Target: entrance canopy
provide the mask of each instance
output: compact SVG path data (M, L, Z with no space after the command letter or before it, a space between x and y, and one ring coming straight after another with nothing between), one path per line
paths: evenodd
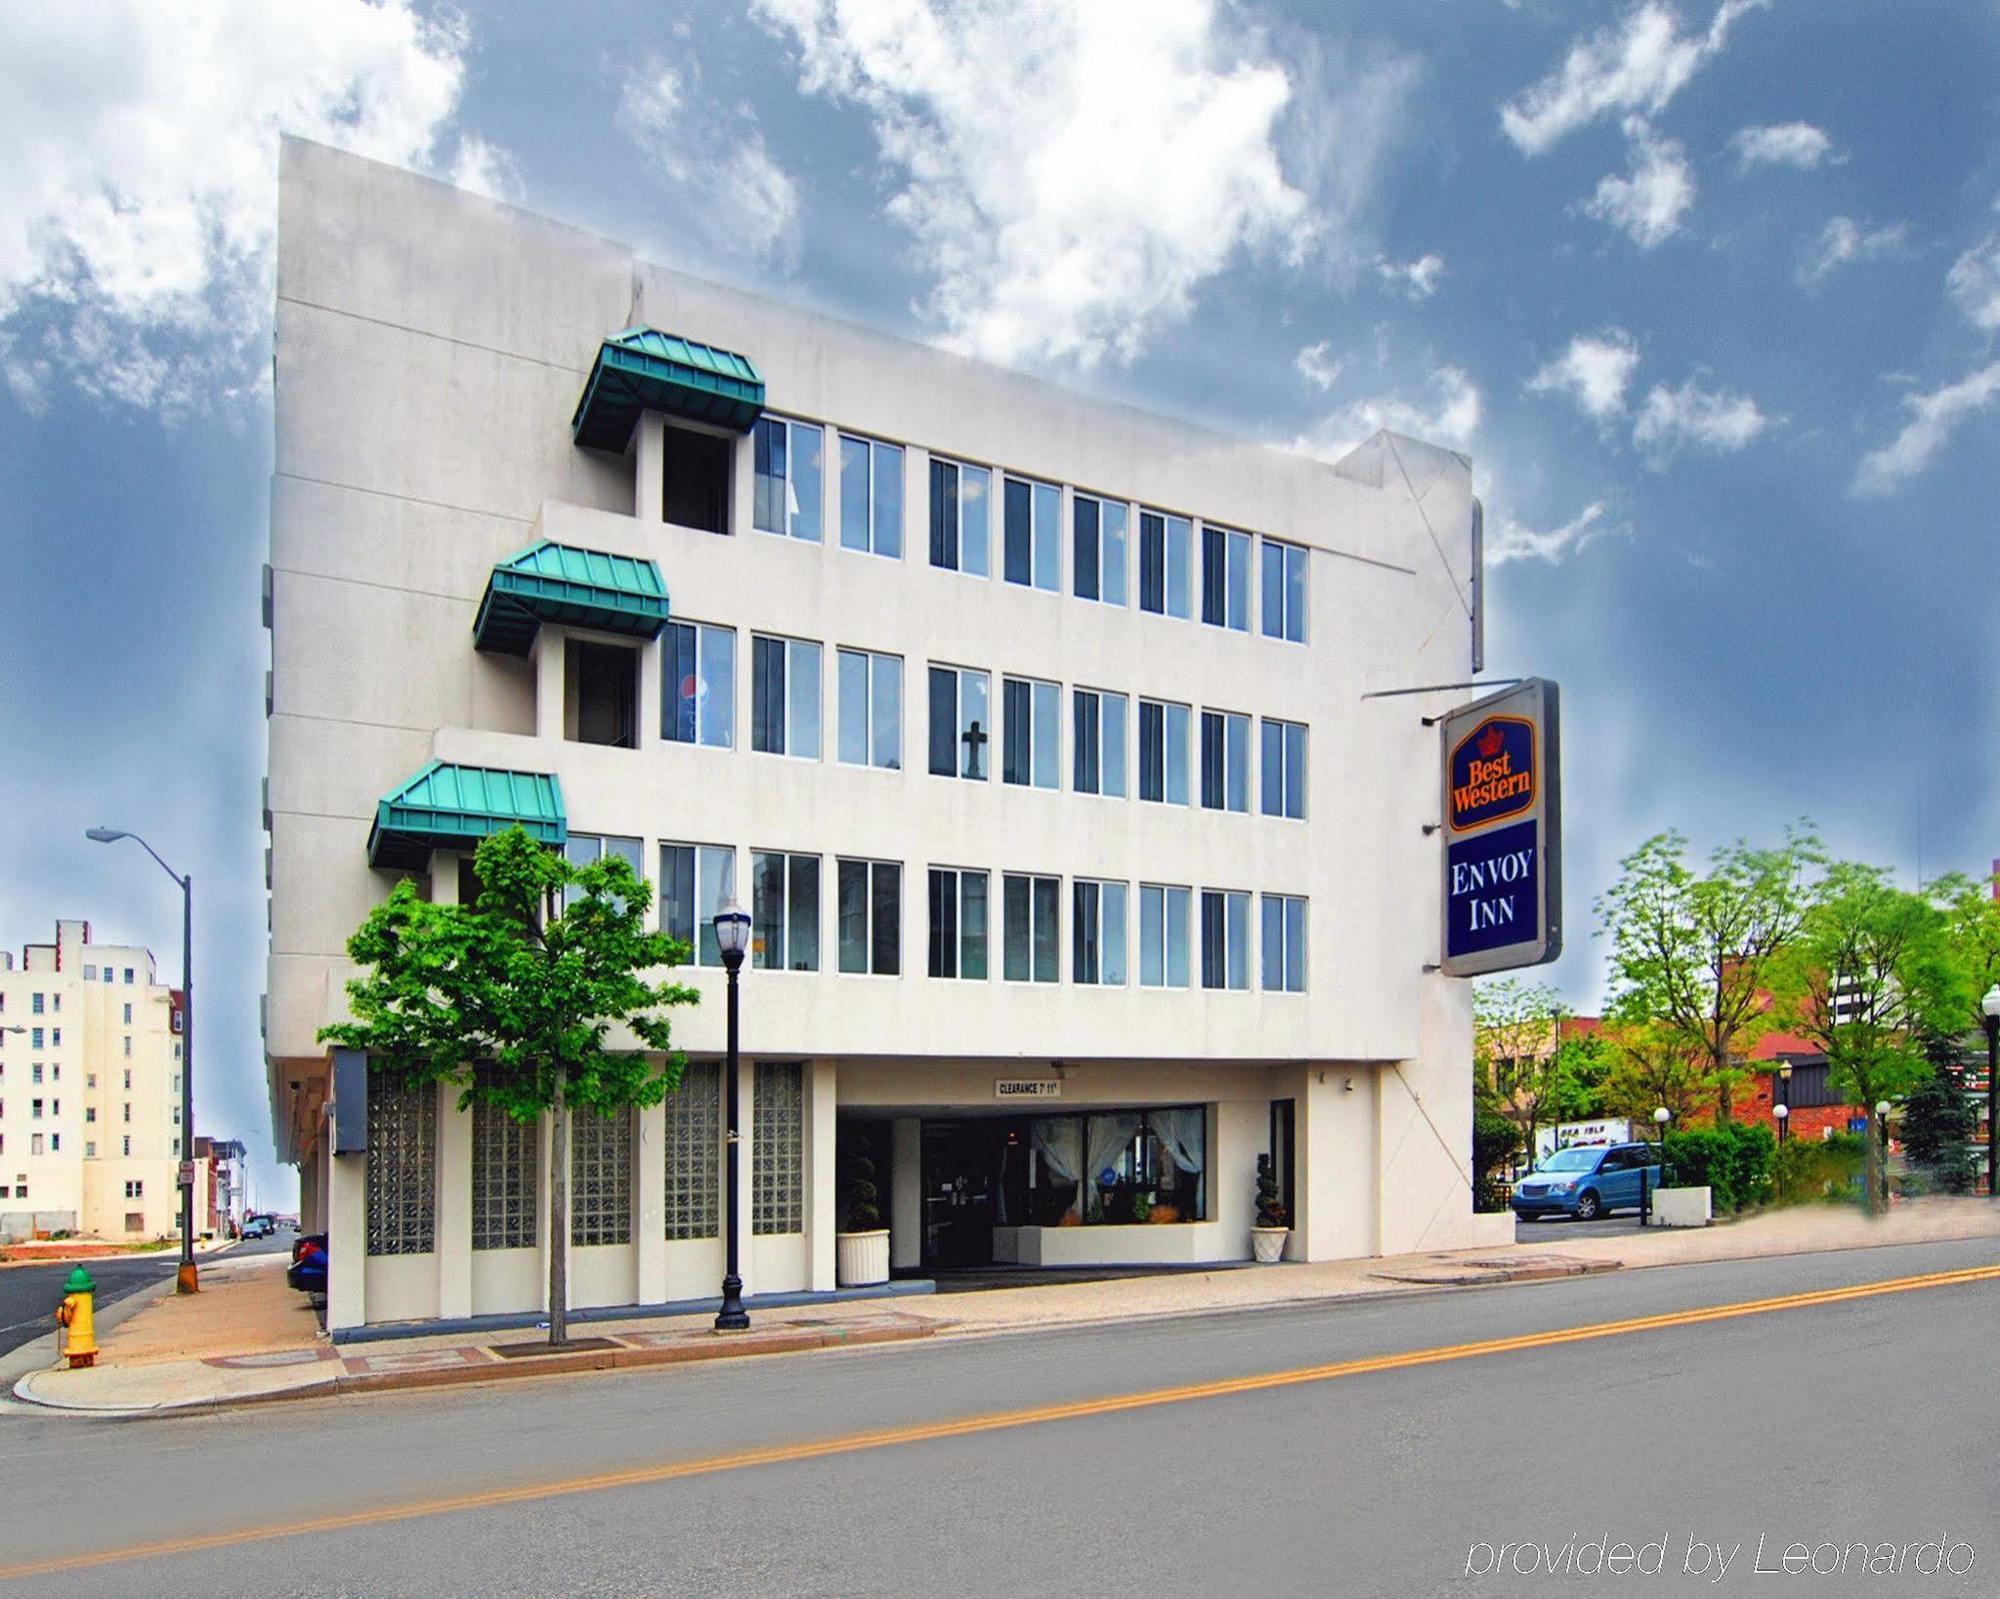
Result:
M560 848L567 840L566 817L559 782L555 775L455 765L436 760L380 801L367 846L370 867L415 871L426 866L434 848L472 849L484 838L520 824L537 841Z
M763 411L764 385L759 369L748 357L647 327L634 327L604 340L571 422L577 445L622 454L628 445L640 413L646 410L717 425L739 433L748 432Z
M474 642L477 649L525 656L542 622L558 623L649 640L657 637L668 617L668 597L658 565L653 561L544 541L494 566L474 624Z

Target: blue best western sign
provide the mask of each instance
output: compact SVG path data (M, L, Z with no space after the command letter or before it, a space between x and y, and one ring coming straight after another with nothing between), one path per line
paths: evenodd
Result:
M1450 714L1443 721L1443 970L1454 976L1469 976L1551 961L1561 953L1559 694L1555 683L1533 679Z

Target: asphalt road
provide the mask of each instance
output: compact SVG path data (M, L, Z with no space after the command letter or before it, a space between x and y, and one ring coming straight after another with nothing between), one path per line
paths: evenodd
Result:
M63 1284L74 1267L72 1263L0 1267L0 1356L52 1331L54 1314L63 1297ZM152 1254L109 1257L84 1262L97 1286L93 1302L97 1310L174 1276L180 1258L177 1248ZM268 1240L247 1241L199 1258L204 1261L289 1247L293 1234L285 1233Z
M2000 1299L2000 1246L1993 1240L1667 1269L1336 1305L284 1405L145 1421L79 1421L13 1407L0 1416L0 1566L213 1534L230 1543L4 1581L0 1594L944 1594L1539 1595L1549 1593L1992 1594L2000 1590L2000 1515L1991 1486L2000 1397L1988 1355ZM1664 1570L1513 1575L1522 1542L1588 1561L1605 1538ZM1984 1277L1698 1319L1722 1306L1968 1268ZM1854 1542L1903 1551L1899 1576L1857 1574ZM1848 1572L1780 1574L1789 1544ZM1637 1318L1661 1321L1567 1342L1567 1331ZM1961 1574L1918 1572L1934 1546Z

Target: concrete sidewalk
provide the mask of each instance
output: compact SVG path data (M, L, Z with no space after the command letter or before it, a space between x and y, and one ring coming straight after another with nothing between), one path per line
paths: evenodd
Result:
M317 1394L348 1393L871 1344L935 1336L964 1337L1292 1304L1337 1301L1578 1275L1598 1271L1987 1237L2000 1240L2000 1207L1981 1200L1931 1200L1902 1205L1880 1222L1845 1209L1812 1207L1776 1212L1709 1229L1596 1235L1584 1224L1523 1225L1518 1242L1479 1250L1007 1288L884 1301L858 1301L758 1313L748 1334L715 1334L706 1315L583 1323L563 1353L550 1353L533 1331L411 1337L337 1349L323 1337L304 1297L285 1287L282 1255L222 1263L204 1275L204 1292L190 1299L167 1294L104 1336L98 1365L85 1371L32 1371L15 1385L15 1397L64 1411L126 1415Z

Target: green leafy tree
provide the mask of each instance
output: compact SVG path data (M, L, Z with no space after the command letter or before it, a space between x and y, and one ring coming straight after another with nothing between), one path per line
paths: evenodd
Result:
M1972 1146L1979 1120L1966 1091L1959 1063L1952 1055L1932 1053L1928 1070L1909 1091L1902 1106L1901 1135L1907 1158L1943 1193L1968 1194L1974 1191L1977 1167Z
M1708 1106L1712 1097L1698 1045L1670 1026L1647 1020L1627 1020L1609 1017L1600 1033L1611 1062L1603 1089L1603 1100L1609 1113L1625 1117L1639 1125L1641 1137L1653 1138L1653 1112L1662 1105L1672 1113L1671 1127L1685 1126L1693 1113Z
M1591 1120L1611 1113L1607 1100L1607 1087L1614 1060L1610 1049L1598 1033L1576 1034L1561 1026L1555 1068L1558 1119L1567 1122Z
M1475 1209L1483 1212L1503 1210L1496 1184L1496 1174L1510 1166L1521 1149L1521 1131L1512 1119L1502 1111L1491 1095L1476 1092L1474 1103L1472 1164L1475 1178Z
M1618 881L1595 902L1600 935L1608 939L1614 1011L1628 1019L1654 1022L1671 1030L1702 1065L1721 1123L1731 1120L1734 1091L1750 1077L1746 1062L1758 1038L1771 1028L1769 990L1772 964L1798 933L1807 904L1806 875L1822 858L1818 840L1803 823L1787 831L1784 845L1775 849L1751 847L1741 839L1715 850L1704 873L1688 864L1686 837L1672 830L1647 840L1621 863Z
M366 970L347 986L352 1020L322 1029L321 1041L368 1051L371 1069L410 1083L450 1082L459 1088L460 1111L483 1102L526 1124L551 1115L549 1328L552 1345L566 1341L567 1164L571 1110L600 1115L659 1103L678 1083L685 1061L671 1043L670 1010L699 1001L697 990L655 976L686 961L687 945L643 926L651 888L616 856L578 867L515 827L481 842L474 861L480 891L475 906L432 904L406 878L370 913L348 943L349 955Z
M1492 1105L1522 1129L1524 1147L1532 1154L1536 1128L1559 1122L1565 1061L1559 1049L1560 1026L1570 1013L1561 998L1549 986L1508 978L1479 984L1473 991L1475 1081L1484 1084Z

